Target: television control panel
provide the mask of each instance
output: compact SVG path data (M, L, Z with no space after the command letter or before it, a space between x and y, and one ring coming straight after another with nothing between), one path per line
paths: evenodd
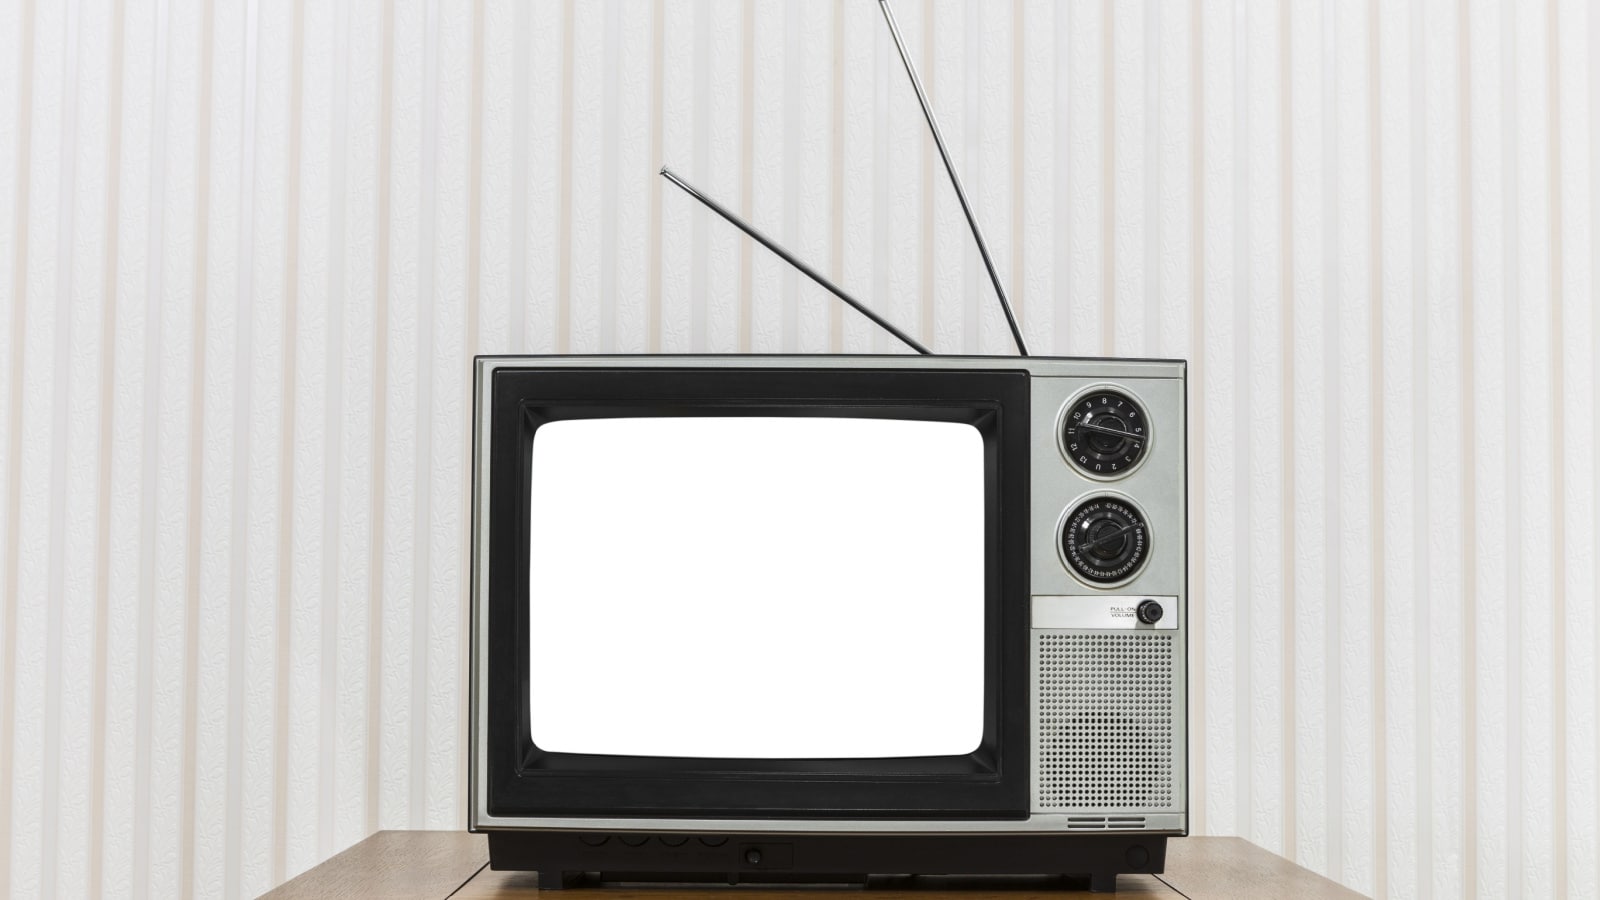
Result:
M1032 721L1035 766L1031 810L1037 819L1063 817L1069 829L1183 830L1187 827L1186 702L1187 628L1186 417L1184 364L1115 360L1029 360L1034 429L1031 465L1031 618Z

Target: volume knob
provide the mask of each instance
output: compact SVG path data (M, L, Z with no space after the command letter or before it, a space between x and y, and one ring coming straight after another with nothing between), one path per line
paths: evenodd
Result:
M1136 615L1139 621L1145 624L1153 625L1160 621L1164 614L1164 610L1160 603L1151 599L1147 599L1140 602L1136 609Z

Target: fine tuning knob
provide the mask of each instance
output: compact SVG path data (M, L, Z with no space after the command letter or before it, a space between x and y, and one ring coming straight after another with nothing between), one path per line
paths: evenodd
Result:
M1103 494L1086 499L1068 513L1062 523L1060 537L1062 560L1075 575L1093 587L1106 587L1132 580L1147 560L1149 548L1148 530L1143 514L1131 501L1116 495Z

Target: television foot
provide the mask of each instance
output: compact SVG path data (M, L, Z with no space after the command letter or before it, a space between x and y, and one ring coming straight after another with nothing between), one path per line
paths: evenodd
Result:
M1091 873L1089 880L1089 891L1096 893L1116 893L1117 875L1113 873Z
M537 870L537 883L539 891L548 891L561 890L574 885L581 877L581 873L570 873L559 870Z

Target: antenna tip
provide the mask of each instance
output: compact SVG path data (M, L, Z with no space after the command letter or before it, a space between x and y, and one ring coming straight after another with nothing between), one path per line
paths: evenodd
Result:
M663 164L660 169L658 174L665 176L670 174L669 167Z

